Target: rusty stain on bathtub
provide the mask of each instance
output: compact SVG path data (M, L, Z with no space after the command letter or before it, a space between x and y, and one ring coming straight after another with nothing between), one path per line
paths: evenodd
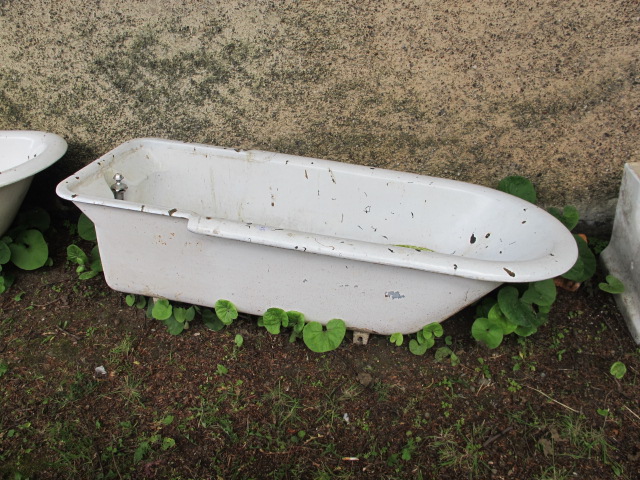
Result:
M508 269L505 266L503 269L509 276L514 277L517 275L512 271Z

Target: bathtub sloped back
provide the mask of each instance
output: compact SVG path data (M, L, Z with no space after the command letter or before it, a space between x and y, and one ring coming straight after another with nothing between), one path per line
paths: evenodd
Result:
M151 139L128 141L58 186L58 194L75 202L96 224L103 260L117 256L118 268L105 267L106 277L120 268L130 270L133 261L158 283L163 275L158 262L140 263L140 254L154 246L180 246L169 254L177 257L172 276L197 278L212 285L209 302L203 302L206 288L192 300L193 285L169 296L149 283L113 281L118 289L206 304L225 297L244 307L237 293L251 287L257 300L243 310L253 314L272 306L299 309L311 318L324 321L341 314L351 328L386 333L415 331L430 321L440 321L505 281L535 281L562 273L572 267L577 252L572 236L556 219L529 203L497 191L465 183L296 156L256 151L244 151ZM123 174L128 187L124 200L114 200L109 186L115 173ZM410 326L399 329L387 321L411 316ZM234 269L242 273L239 279L231 279ZM365 318L380 317L375 325ZM403 307L413 303L411 315ZM362 318L356 326L349 319Z

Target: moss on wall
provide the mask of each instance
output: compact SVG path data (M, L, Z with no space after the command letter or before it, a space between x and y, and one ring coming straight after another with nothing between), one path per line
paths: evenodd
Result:
M72 146L62 165L68 173L87 161L87 152L103 153L129 138L149 136L300 154L459 179L492 186L505 175L522 174L535 181L543 204L577 204L587 216L611 215L624 162L640 160L638 70L640 13L634 0L578 3L544 0L531 4L507 0L482 2L412 1L252 1L205 2L98 0L2 0L0 6L0 129L45 129L65 136Z

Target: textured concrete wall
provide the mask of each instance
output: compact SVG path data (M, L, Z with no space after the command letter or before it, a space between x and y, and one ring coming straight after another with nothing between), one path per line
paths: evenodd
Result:
M639 112L640 7L637 0L534 1L456 0L243 1L79 0L0 0L0 129L40 129L58 133L67 139L71 147L62 164L67 173L130 138L152 136L237 147L266 149L441 176L493 186L505 175L521 174L535 182L544 205L574 203L589 217L612 214L624 162L640 161Z

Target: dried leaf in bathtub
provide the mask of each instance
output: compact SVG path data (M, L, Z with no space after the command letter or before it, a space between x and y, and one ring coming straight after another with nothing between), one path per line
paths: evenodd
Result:
M477 318L472 326L472 336L478 341L484 344L491 349L497 348L502 342L504 335L501 325L497 322L486 318Z
M222 323L226 325L230 325L238 316L238 312L234 304L230 301L221 299L215 303L214 308L216 314Z
M270 308L263 314L263 326L272 334L279 334L281 326L286 328L288 325L288 318L287 313L283 310L279 308Z
M168 299L159 299L154 303L152 310L152 314L153 318L163 321L166 320L172 316L173 309Z
M20 233L9 246L12 255L11 260L17 267L26 270L34 270L45 265L49 257L48 252L48 246L41 232L31 228Z
M310 322L303 328L303 339L308 348L317 353L324 353L336 349L342 341L346 332L346 325L344 321L340 319L332 319L326 324L326 329L318 322Z
M95 242L97 241L95 227L92 221L83 213L79 216L78 225L78 233L81 238L88 241Z

